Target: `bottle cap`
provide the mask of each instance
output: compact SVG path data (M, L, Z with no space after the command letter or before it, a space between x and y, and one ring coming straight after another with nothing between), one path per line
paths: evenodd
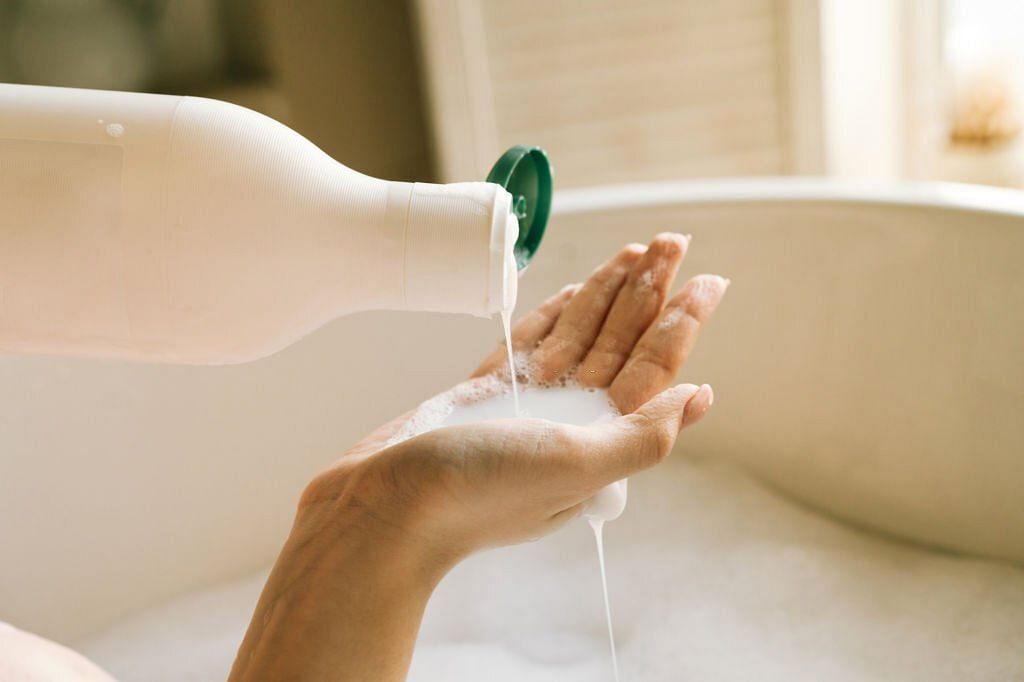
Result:
M519 233L514 249L514 256L518 270L522 271L529 264L538 248L546 228L551 206L553 189L552 170L546 154L539 146L517 145L507 150L494 165L487 177L487 182L499 184L512 195L512 210L519 222Z

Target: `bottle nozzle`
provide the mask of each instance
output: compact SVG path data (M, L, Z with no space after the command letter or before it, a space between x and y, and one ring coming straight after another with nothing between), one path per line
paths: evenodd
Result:
M488 175L487 181L501 185L512 195L511 210L518 222L518 235L513 250L516 266L519 271L524 270L536 253L545 231L550 212L553 190L552 168L546 154L541 147L526 145L516 145L507 150L497 161Z

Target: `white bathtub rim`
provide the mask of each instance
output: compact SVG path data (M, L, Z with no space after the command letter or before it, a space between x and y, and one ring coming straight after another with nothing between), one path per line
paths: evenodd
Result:
M552 210L555 215L589 214L619 209L651 208L688 204L734 204L770 203L819 204L835 203L916 207L979 212L1024 218L1024 191L1014 189L946 182L868 182L809 177L765 177L666 181L600 186L556 191Z

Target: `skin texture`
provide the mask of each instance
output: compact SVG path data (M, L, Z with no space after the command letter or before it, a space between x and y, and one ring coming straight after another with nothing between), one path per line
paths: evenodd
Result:
M347 682L397 682L405 679L423 612L434 587L455 564L476 550L541 538L578 515L584 502L605 485L657 464L669 454L680 431L696 423L713 404L711 386L684 384L669 388L693 347L700 330L723 297L729 280L713 275L694 276L666 305L666 297L691 241L682 235L660 234L647 246L628 244L580 285L569 285L519 320L511 332L515 351L529 353L537 374L523 380L546 383L574 371L582 384L607 388L624 417L594 427L575 427L538 420L501 420L439 429L388 447L387 442L411 416L406 414L377 429L310 482L300 500L294 525L263 591L231 673L230 680L341 680ZM112 679L79 655L51 642L0 624L0 679L94 681ZM482 382L508 376L503 345L488 356L468 381Z
M0 680L23 682L49 682L59 680L73 682L114 682L114 679L79 654L51 641L0 622Z
M308 485L300 501L295 524L264 589L232 671L231 680L327 680L395 682L405 679L424 608L436 584L456 564L474 551L543 537L576 516L586 500L606 485L657 464L669 454L681 430L696 423L714 402L711 387L682 384L669 388L695 342L700 329L723 297L729 280L713 275L698 275L665 305L669 289L689 245L689 237L662 233L647 246L628 245L591 275L584 284L567 286L517 322L512 333L515 351L530 353L537 373L526 381L549 382L574 370L585 385L607 387L624 417L593 427L574 427L541 420L500 420L438 429L388 447L387 442L411 415L404 415L373 432ZM505 349L499 346L472 375L471 382L507 375Z

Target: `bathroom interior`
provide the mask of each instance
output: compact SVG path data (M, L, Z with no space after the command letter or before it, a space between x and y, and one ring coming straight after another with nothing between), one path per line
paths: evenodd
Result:
M626 511L604 529L607 578L621 680L1024 680L1024 210L1024 41L1024 6L1010 0L524 0L307 0L293 3L268 0L0 0L0 82L209 97L239 104L279 120L355 171L387 180L448 183L483 179L503 150L520 142L544 147L554 169L554 202L543 243L519 281L519 315L568 283L580 281L620 247L668 231L693 235L681 278L717 271L731 279L730 289L678 379L714 385L714 409L679 441L667 462L630 479ZM198 366L0 353L0 620L76 650L120 680L225 680L305 484L366 433L466 377L501 336L495 322L467 315L379 311L340 318L270 357L242 364ZM593 534L578 520L537 542L483 552L454 568L430 599L409 672L412 681L614 680Z

